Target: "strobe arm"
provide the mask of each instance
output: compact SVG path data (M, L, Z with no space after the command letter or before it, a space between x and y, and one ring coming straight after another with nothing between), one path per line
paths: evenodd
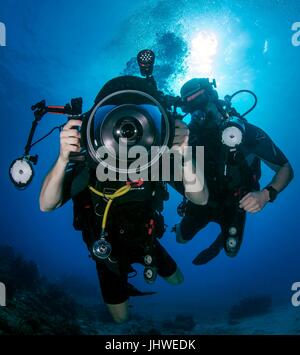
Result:
M46 101L42 100L31 107L31 110L34 111L34 118L24 151L24 155L27 156L29 155L32 144L33 138L38 124L42 117L48 113L53 114L71 115L70 116L76 115L80 115L82 112L82 98L76 98L71 100L71 105L69 103L64 106L46 106Z
M33 139L37 126L39 122L45 114L49 113L54 114L65 114L71 117L75 115L80 115L82 112L82 98L78 98L76 99L72 99L70 104L63 106L46 106L46 101L44 100L39 102L31 107L32 111L34 111L34 118L27 141L26 145L24 149L24 153L22 157L15 159L11 164L9 168L9 176L12 182L16 188L22 190L29 186L34 176L34 172L32 164L36 165L38 160L38 155L32 156L30 155L30 151L33 146L43 140L47 137L56 129L60 129L61 126L53 128L50 132L40 139L34 143L32 143Z

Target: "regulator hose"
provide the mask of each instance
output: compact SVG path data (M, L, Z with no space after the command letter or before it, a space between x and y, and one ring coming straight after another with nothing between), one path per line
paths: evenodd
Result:
M228 95L228 99L231 101L236 96L242 93L247 93L251 95L254 99L254 102L250 109L248 110L240 116L243 118L250 113L256 108L258 101L257 95L252 91L250 90L242 89L244 90L240 90L229 96Z

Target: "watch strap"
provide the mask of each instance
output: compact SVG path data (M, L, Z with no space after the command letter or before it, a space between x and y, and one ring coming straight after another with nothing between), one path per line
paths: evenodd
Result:
M276 198L278 194L278 191L272 186L270 185L264 188L269 191L269 198L270 198L269 202L273 202Z

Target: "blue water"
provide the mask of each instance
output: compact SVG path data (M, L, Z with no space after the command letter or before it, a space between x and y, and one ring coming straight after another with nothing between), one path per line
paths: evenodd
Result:
M160 292L156 297L135 301L139 311L146 305L151 312L159 317L163 310L182 309L187 312L214 314L217 310L225 315L229 307L244 297L265 294L272 295L274 302L290 304L292 282L300 281L299 195L300 191L299 176L300 76L300 48L292 45L292 24L300 20L300 4L299 0L235 1L164 0L158 1L101 0L73 1L46 0L42 2L35 1L3 0L0 6L0 21L5 23L7 32L7 47L0 47L0 79L1 141L2 145L0 185L1 191L0 244L9 244L37 263L42 273L54 281L66 275L77 275L95 284L96 278L94 267L82 242L80 233L72 231L72 203L50 214L44 214L39 211L38 198L43 179L58 155L59 145L57 132L32 150L39 155L39 162L35 170L35 177L30 187L22 192L16 190L9 181L7 172L11 161L22 154L32 119L31 104L45 98L49 104L66 104L72 97L83 96L85 110L89 110L97 93L106 80L132 69L126 64L143 48L155 49L158 64L156 76L162 88L178 94L179 85L193 76L216 78L220 95L224 96L242 88L255 90L259 98L259 106L249 117L250 121L267 131L288 157L295 170L295 179L274 204L270 204L259 214L249 215L242 249L236 258L230 259L223 254L206 266L196 268L190 263L196 254L214 240L219 228L212 224L191 242L184 246L176 244L170 229L179 219L176 214L176 205L181 197L173 191L165 209L166 222L169 228L162 242L177 261L185 275L185 283L175 289L159 280L154 286L147 286L140 275L135 280L136 285L144 289L152 288ZM212 54L203 60L203 67L191 67L197 46L191 45L199 33L211 39L206 49ZM63 118L46 116L39 125L38 136L47 133L53 126L64 122ZM236 101L238 109L248 108L249 101L245 96ZM272 173L264 167L262 185L270 181ZM296 318L300 310L289 305Z

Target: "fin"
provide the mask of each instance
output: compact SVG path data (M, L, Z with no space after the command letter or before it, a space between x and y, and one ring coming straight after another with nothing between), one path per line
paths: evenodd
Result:
M133 285L129 283L127 283L127 288L129 296L135 297L138 296L144 296L153 295L157 293L152 291L143 292L139 290Z
M222 232L213 243L206 249L200 252L193 261L194 266L195 265L202 265L206 264L210 261L217 257L223 248L223 237Z

